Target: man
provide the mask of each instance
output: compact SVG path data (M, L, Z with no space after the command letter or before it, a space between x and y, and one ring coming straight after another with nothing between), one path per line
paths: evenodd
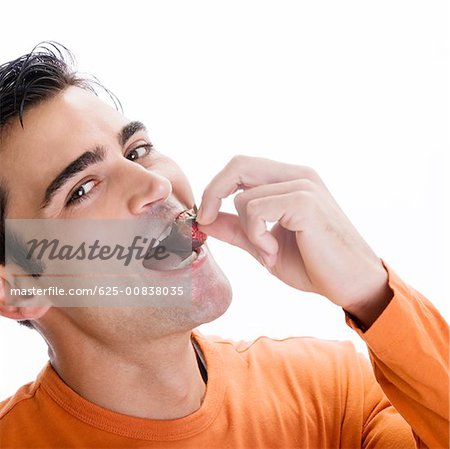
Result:
M292 338L281 341L264 338L245 344L201 335L195 328L224 314L231 300L231 287L204 244L192 266L192 307L95 308L89 307L29 307L7 304L7 290L12 286L6 270L4 247L1 263L0 314L34 327L48 343L50 360L35 382L25 385L14 396L0 403L0 447L5 448L138 448L330 448L446 447L448 440L448 325L429 301L405 283L369 247L343 213L314 169L237 155L206 187L197 219L202 232L247 250L273 275L296 289L318 293L343 308L347 324L367 342L373 368L348 342L333 342L310 338ZM143 124L132 122L96 97L85 80L79 78L58 52L47 46L0 67L0 93L1 221L8 219L138 219L162 209L172 219L195 204L187 178L173 161L153 148ZM219 212L222 199L240 190L235 199L237 215ZM269 233L266 221L277 222Z

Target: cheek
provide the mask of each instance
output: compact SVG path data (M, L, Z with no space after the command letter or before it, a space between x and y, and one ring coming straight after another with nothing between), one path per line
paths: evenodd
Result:
M189 208L193 207L195 202L193 194L191 187L189 183L184 175L177 178L172 182L174 195L184 204Z
M180 168L175 162L168 158L165 164L166 170L164 174L171 181L173 189L173 194L182 202L188 206L186 207L192 207L194 204L194 198L193 194L192 189L188 180L184 173Z

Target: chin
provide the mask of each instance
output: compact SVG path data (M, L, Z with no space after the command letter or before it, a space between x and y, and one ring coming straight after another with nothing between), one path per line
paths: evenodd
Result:
M193 272L192 281L192 307L199 318L199 322L197 325L212 321L224 314L231 302L232 298L232 289L229 281L214 259L209 250L205 244L205 260L200 269Z
M223 315L231 304L232 296L232 290L230 282L215 261L206 245L204 245L202 259L195 268L183 270L183 274L189 277L191 288L189 303L184 307L150 307L142 309L139 314L135 314L136 308L131 308L129 312L124 313L124 309L117 310L118 319L124 328L124 336L132 331L141 337L144 335L152 339L183 332L188 332L201 325L212 321ZM166 273L175 280L181 273L170 272Z
M231 286L227 279L227 288L224 289L222 284L220 294L215 291L215 294L208 297L198 298L193 298L193 307L196 317L196 322L194 327L213 321L223 315L229 307L232 299L232 291Z
M196 327L214 320L223 315L231 304L232 296L232 290L230 282L215 261L205 244L203 250L205 253L201 265L191 272L192 290L191 302L189 306L185 308L178 308L172 316L172 326L178 330L188 331Z

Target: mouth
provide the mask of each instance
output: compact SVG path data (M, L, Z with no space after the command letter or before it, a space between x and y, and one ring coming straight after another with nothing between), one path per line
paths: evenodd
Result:
M205 252L201 248L207 239L207 235L200 231L196 221L197 210L195 206L193 209L183 211L177 216L173 222L168 225L154 242L152 246L147 252L143 261L143 265L146 269L154 271L170 271L181 270L192 265L198 260L200 255L204 256Z

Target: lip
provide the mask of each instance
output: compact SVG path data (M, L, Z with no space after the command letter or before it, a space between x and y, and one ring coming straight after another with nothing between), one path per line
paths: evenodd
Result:
M146 271L159 277L163 278L178 277L190 273L192 274L195 271L201 268L201 267L205 262L207 258L207 252L204 247L206 245L203 245L198 248L195 251L198 255L197 259L193 261L190 265L179 269L169 270L159 271L161 270L156 270L146 269Z
M194 208L186 208L182 209L173 209L163 217L160 217L166 219L171 222L176 222L183 213L187 212L192 210Z
M202 245L195 251L198 253L198 257L197 258L191 265L191 266L193 269L197 267L202 265L206 259L206 255L207 253L204 248L204 245ZM185 267L188 268L190 267Z

